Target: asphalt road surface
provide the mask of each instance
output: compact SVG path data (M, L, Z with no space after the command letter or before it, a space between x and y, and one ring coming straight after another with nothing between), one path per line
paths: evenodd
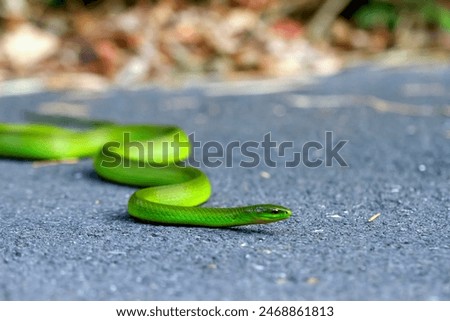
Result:
M355 68L310 84L269 82L234 86L202 85L176 90L150 88L130 91L119 89L92 96L81 93L41 93L0 97L0 118L2 122L21 122L25 111L76 113L94 118L125 122L168 123L181 125L202 146L211 140L226 148L231 143L257 142L259 146L249 158L236 148L220 157L208 158L206 151L196 147L194 161L199 161L212 181L214 192L207 206L229 206L259 203L277 203L293 208L293 218L275 224L219 229L152 225L134 221L126 212L127 200L135 188L111 184L98 178L89 159L72 164L55 165L0 158L0 299L5 300L450 300L450 65L430 65L391 69L368 66ZM265 151L261 144L268 133L275 146Z

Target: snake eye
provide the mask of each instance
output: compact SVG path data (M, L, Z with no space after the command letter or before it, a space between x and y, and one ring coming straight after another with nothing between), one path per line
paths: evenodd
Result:
M278 214L280 212L279 209L272 209L271 213L274 214Z

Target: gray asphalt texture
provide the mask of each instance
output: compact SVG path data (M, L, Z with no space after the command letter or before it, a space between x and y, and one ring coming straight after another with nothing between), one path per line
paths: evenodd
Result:
M334 145L340 140L349 140L340 152L348 167L338 165L310 168L304 165L286 169L284 161L292 159L292 150L277 158L277 167L270 167L262 163L254 168L239 168L239 162L248 158L235 151L231 167L204 168L212 182L214 191L207 206L231 206L258 203L280 203L293 209L293 218L275 224L219 229L152 225L134 221L126 212L127 200L135 188L112 184L97 178L89 158L76 164L35 167L31 161L0 159L0 299L5 300L450 300L450 121L448 108L450 101L450 66L439 65L388 69L368 66L351 69L306 86L299 86L280 93L254 94L220 94L212 87L199 86L177 90L146 89L129 91L117 89L96 97L87 98L75 93L44 93L22 96L0 96L0 119L4 122L21 122L25 111L38 111L42 104L52 102L87 104L89 117L116 121L178 124L202 143L214 140L224 144L234 141L261 141L268 131L276 142L292 141L296 152L308 141L324 142L326 131L333 132ZM311 159L325 156L318 150L310 155ZM196 150L196 158L202 160L202 150ZM376 220L368 221L375 213L382 213Z

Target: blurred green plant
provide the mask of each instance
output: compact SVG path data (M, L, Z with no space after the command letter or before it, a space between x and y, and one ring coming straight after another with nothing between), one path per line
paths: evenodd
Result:
M54 7L61 7L65 5L65 0L47 0L43 2L49 6Z
M398 13L396 8L393 4L386 2L375 1L371 1L366 5L362 6L359 10L354 13L353 19L358 27L366 29L373 29L381 27L385 27L391 30L395 28L398 20Z
M364 5L354 13L353 19L359 28L372 29L379 27L384 27L391 30L395 29L400 19L408 19L411 12L418 13L421 20L425 23L436 26L445 31L450 31L450 10L434 0L415 0L393 1L371 0L368 4Z
M436 24L438 26L443 30L450 32L450 10L439 4L432 1L427 1L425 5L424 5L422 9L422 13L424 17L427 22Z

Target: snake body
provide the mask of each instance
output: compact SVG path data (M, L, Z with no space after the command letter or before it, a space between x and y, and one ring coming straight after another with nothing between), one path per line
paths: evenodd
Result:
M263 204L230 208L216 208L196 207L208 200L211 194L211 184L206 174L197 168L182 166L178 164L189 156L190 147L188 137L184 131L175 126L149 125L122 125L113 123L91 121L89 129L79 130L47 124L0 124L0 156L27 159L45 159L58 160L76 158L93 157L96 173L103 178L117 183L143 187L131 195L128 204L128 213L141 221L166 224L217 227L225 227L252 224L270 223L289 218L292 210L279 205ZM141 147L137 147L136 142L139 142ZM129 135L125 142L125 134Z

